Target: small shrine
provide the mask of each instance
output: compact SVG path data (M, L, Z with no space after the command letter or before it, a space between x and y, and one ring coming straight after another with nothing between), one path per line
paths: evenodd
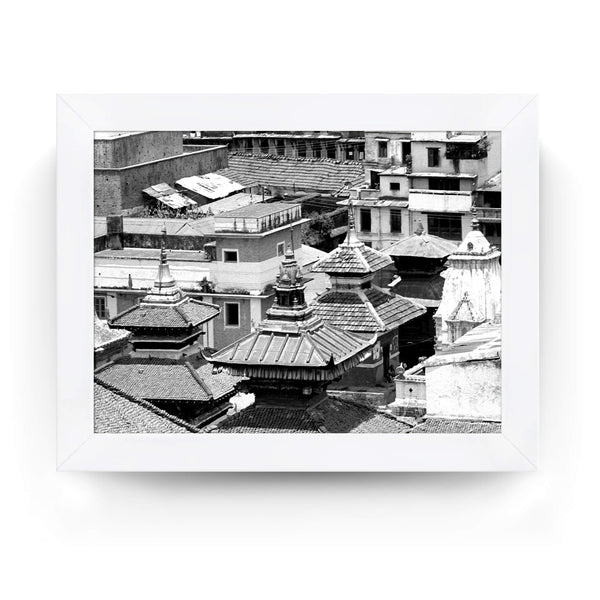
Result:
M348 202L348 232L346 240L313 268L313 272L322 272L328 274L332 288L318 296L314 302L315 312L327 323L342 330L364 336L375 335L377 340L371 356L358 369L347 374L341 383L350 386L374 386L392 378L394 370L403 359L399 345L410 346L414 336L422 337L420 331L403 334L401 327L426 313L425 307L409 299L380 288L373 283L374 276L381 270L393 264L392 257L373 249L358 239L355 228L352 203Z
M167 258L166 243L166 227L163 227L158 272L153 286L137 305L122 312L109 321L110 328L129 330L132 334L131 341L135 355L171 358L176 358L197 349L199 337L203 334L201 326L208 321L217 317L220 311L218 306L191 298L181 290L171 274Z
M459 337L483 322L501 323L501 278L500 251L490 243L479 229L479 222L475 217L472 222L472 229L458 247L448 258L445 271L441 274L445 279L441 302L434 316L436 331L436 344L439 349L455 341Z
M310 407L325 399L327 386L331 381L340 377L367 357L376 338L374 334L363 336L339 329L321 319L314 306L307 305L305 298L305 281L295 257L293 246L289 243L276 280L274 304L267 312L266 319L260 323L255 331L207 358L216 371L223 367L232 375L248 378L246 385L249 391L255 393L255 405L277 405L289 408Z

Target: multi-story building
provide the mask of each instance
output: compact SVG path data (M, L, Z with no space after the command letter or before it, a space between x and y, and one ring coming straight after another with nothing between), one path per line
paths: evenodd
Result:
M231 152L238 152L279 156L286 156L292 158L326 158L341 161L362 161L365 157L365 142L364 131L314 131L232 132L193 132L187 135L184 141L186 146L198 148L207 143L214 144L226 144Z
M220 348L249 333L264 317L273 300L273 286L287 243L293 239L295 254L301 265L304 265L301 238L301 225L307 221L301 218L301 206L292 204L276 202L267 204L253 204L203 220L202 231L194 230L188 221L176 220L166 224L186 228L183 236L169 235L166 241L175 240L179 249L166 251L171 270L180 287L192 298L218 305L220 315L206 324L205 346ZM95 253L95 304L100 317L109 318L137 304L154 282L155 266L161 252L149 238L154 236L144 235L143 240L147 247L131 247L118 243ZM135 219L147 222L144 228L161 223L156 219ZM134 237L130 235L122 238L135 243Z
M471 209L475 203L478 187L500 172L500 132L429 132L425 133L366 133L365 187L353 190L351 196L354 202L360 239L380 250L413 233L418 222L422 221L425 232L450 240L461 240L470 229Z
M227 166L227 147L223 145L206 146L192 152L184 152L182 133L170 131L145 131L141 132L96 132L94 142L94 203L96 215L121 214L123 210L128 210L144 205L143 190L164 182L172 187L176 181L184 177L209 173Z

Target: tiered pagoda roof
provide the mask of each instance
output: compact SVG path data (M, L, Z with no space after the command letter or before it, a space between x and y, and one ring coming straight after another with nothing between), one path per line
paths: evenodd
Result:
M315 300L315 310L320 317L333 326L352 332L384 332L396 328L426 312L424 307L407 298L387 292L371 284L374 274L381 269L393 263L391 257L367 246L357 238L354 223L352 203L348 202L348 234L346 240L313 268L313 272L326 272L332 279L332 289L318 296Z
M267 312L267 317L254 332L212 355L208 360L217 365L227 367L232 374L253 378L325 382L339 376L362 361L366 356L375 339L343 331L323 322L313 307L306 304L304 294L305 282L294 256L293 248L289 244L276 281L274 305Z
M388 256L367 246L358 239L355 229L352 202L348 201L348 233L345 241L332 251L313 268L313 272L324 272L331 276L362 276L372 274L393 263L392 259Z
M218 306L192 299L180 289L170 272L165 246L166 234L166 227L162 229L163 236L161 244L160 262L156 279L153 286L139 304L128 309L115 316L110 322L110 327L126 329L134 333L134 343L144 339L152 340L172 338L180 338L182 342L199 333L200 325L216 317L220 311Z

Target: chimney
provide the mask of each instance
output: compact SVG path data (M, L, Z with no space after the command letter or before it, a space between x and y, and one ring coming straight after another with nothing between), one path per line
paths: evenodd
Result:
M109 215L107 218L107 244L109 249L118 250L123 249L123 217L120 215Z

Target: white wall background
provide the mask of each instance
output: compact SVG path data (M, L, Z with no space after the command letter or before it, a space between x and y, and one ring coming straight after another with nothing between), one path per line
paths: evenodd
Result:
M338 3L227 2L219 15L214 4L105 1L101 6L69 2L12 4L7 10L2 38L3 72L2 152L3 180L2 302L3 404L0 449L3 489L0 495L1 547L6 553L0 585L7 597L114 598L242 597L305 598L388 598L408 595L421 598L589 597L597 586L598 486L597 294L596 231L598 188L594 171L599 139L596 90L597 22L586 2L576 0L565 5L528 2ZM541 467L537 473L511 474L237 475L56 473L54 469L55 373L54 93L59 92L134 92L537 92L541 93L542 259L542 406ZM385 46L386 56L373 54Z

